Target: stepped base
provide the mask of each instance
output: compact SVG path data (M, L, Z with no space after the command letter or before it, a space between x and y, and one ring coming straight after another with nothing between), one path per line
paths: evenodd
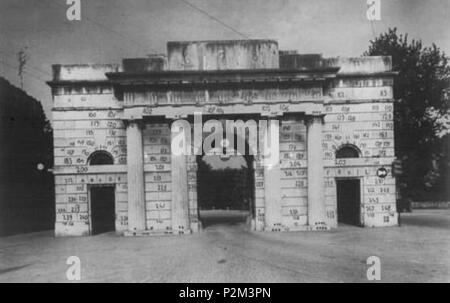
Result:
M176 232L171 230L162 230L158 231L150 230L140 230L138 231L126 231L122 234L125 236L132 236L136 237L145 236L157 236L176 235L191 234L190 230L180 232Z

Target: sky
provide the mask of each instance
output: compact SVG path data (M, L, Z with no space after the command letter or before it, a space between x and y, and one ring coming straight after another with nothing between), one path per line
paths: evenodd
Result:
M422 39L425 46L434 43L450 55L450 0L381 0L381 20L370 23L366 18L367 0L167 0L81 0L81 21L70 21L66 19L67 0L0 0L0 75L19 87L17 53L23 48L28 56L24 77L24 90L41 102L50 121L52 101L49 88L44 81L51 80L51 64L99 63L120 63L123 57L143 57L152 53L166 53L166 42L181 40L202 40L241 39L245 36L253 39L268 38L277 40L281 50L297 50L301 53L322 53L325 57L340 56L360 56L368 48L370 40L390 27L397 27L399 32L408 33L411 38ZM199 8L202 12L191 6Z

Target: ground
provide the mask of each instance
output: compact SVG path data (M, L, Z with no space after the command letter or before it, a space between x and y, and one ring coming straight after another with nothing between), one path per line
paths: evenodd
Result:
M381 261L381 282L450 282L450 210L418 210L408 214L401 214L401 227L375 228L366 229L344 225L331 231L321 232L294 232L284 233L250 232L243 223L209 225L201 233L185 236L119 237L112 233L89 237L53 238L52 231L18 235L0 238L0 282L66 282L66 261L69 256L78 256L81 261L81 282L367 282L366 273L368 266L365 262L369 256L378 256Z

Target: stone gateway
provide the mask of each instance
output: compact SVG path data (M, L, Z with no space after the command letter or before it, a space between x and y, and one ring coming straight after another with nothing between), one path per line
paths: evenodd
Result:
M112 230L125 235L184 234L197 232L201 228L197 199L197 155L173 153L171 143L176 133L172 127L175 121L182 119L192 126L191 139L195 142L195 115L201 114L203 123L214 118L226 127L225 120L241 121L241 126L254 125L260 134L256 153L249 158L253 183L248 222L249 229L257 231L325 230L338 227L338 222L368 227L397 225L396 186L390 167L394 160L393 76L391 57L325 58L316 54L301 55L294 51L279 51L275 40L238 40L223 41L168 42L166 55L151 55L145 58L123 59L122 64L95 65L54 65L51 85L53 98L54 166L56 201L55 235L59 236L89 235ZM267 153L279 160L268 162ZM270 145L260 141L270 137ZM267 127L261 128L261 121L266 121Z

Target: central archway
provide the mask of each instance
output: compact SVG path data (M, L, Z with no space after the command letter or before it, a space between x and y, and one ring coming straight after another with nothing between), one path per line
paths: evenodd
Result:
M253 194L254 190L252 156L247 157L241 156L233 156L225 160L219 156L211 156L205 155L198 157L197 187L199 214L199 219L203 227L207 227L216 224L235 224L245 222L252 218Z
M220 224L228 224L232 225L244 223L243 226L251 227L251 222L255 217L255 159L254 155L250 154L247 138L245 138L245 153L241 154L237 152L237 147L238 137L235 133L234 138L235 147L219 147L223 152L224 155L214 155L202 153L196 157L197 167L197 190L198 218L203 228L213 225ZM226 138L225 132L222 138Z

